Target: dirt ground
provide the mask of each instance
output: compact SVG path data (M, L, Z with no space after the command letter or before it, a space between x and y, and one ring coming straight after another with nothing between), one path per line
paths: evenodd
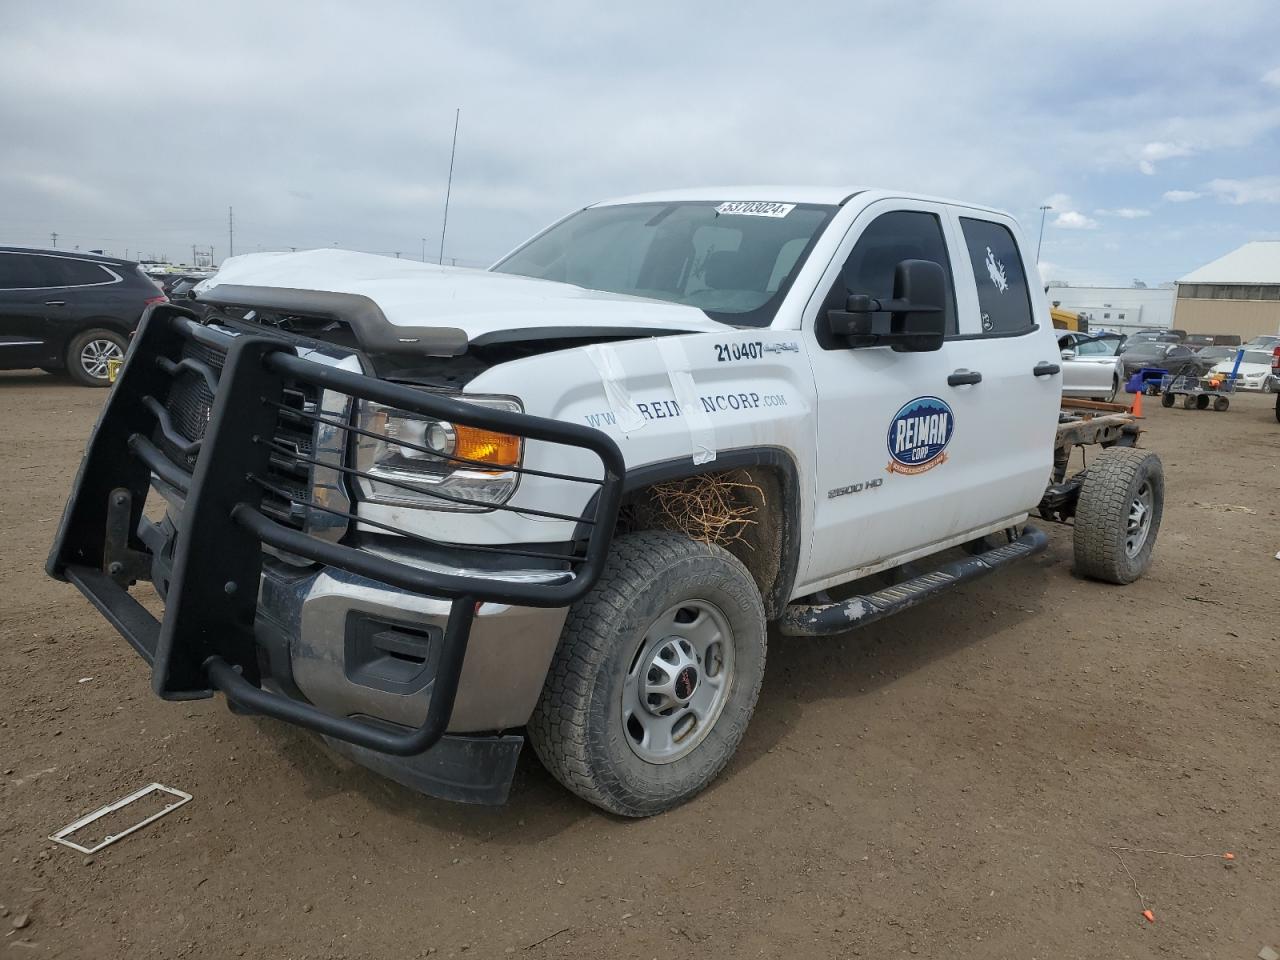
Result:
M1164 457L1169 495L1154 568L1146 579L1125 589L1085 582L1072 576L1070 530L1053 526L1047 555L839 640L774 642L758 711L738 756L708 793L677 811L640 823L611 818L560 790L527 750L510 802L504 808L473 808L426 800L328 754L312 737L275 722L232 716L219 700L174 704L153 698L144 664L71 587L48 580L41 569L86 436L105 394L35 373L0 374L0 525L0 955L6 957L167 958L636 957L1250 958L1280 939L1280 655L1278 615L1280 434L1270 397L1240 396L1225 414L1148 406L1146 445ZM194 794L185 808L88 859L45 839L63 824L155 780ZM1126 852L1120 864L1109 844L1194 854L1235 853L1234 861ZM1146 922L1126 866L1157 919Z

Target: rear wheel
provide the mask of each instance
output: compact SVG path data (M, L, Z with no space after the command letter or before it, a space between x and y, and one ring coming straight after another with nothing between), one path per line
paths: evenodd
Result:
M1210 405L1211 399L1207 394L1202 394L1196 397L1196 408L1200 410L1208 409Z
M1112 447L1091 460L1076 506L1073 546L1076 571L1085 576L1117 584L1127 584L1141 577L1149 567L1163 512L1164 479L1161 461L1155 453L1132 448Z
M1174 406L1176 398L1174 394L1166 391L1161 397L1161 402L1162 406L1168 408Z
M1227 397L1219 396L1214 399L1213 406L1214 410L1220 412L1226 411L1229 407L1229 400Z
M1189 410L1195 408L1197 399L1194 395L1187 395L1183 396L1182 403L1183 408Z
M695 796L716 777L738 747L754 708L765 669L766 636L763 604L747 568L725 550L670 531L652 531L617 538L598 585L571 609L541 697L528 726L531 743L544 766L567 788L608 812L635 817L658 814Z
M1275 410L1275 415L1278 422L1280 422L1280 395L1277 395L1276 405Z
M124 358L127 342L124 336L113 331L104 329L91 329L72 338L67 351L67 371L73 379L82 385L98 387L110 386L108 375L108 360L120 360Z

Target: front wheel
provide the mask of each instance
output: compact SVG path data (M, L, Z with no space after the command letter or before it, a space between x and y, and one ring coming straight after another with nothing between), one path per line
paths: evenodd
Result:
M1161 395L1161 403L1163 407L1170 408L1174 406L1176 399L1175 395L1167 391Z
M634 817L657 814L687 801L708 786L734 754L754 709L766 663L766 632L763 604L749 571L726 550L668 531L650 531L617 538L598 584L571 608L540 699L528 726L531 744L545 767L568 789L609 812Z
M1153 452L1132 448L1111 447L1095 457L1090 464L1077 501L1073 541L1076 571L1085 576L1117 584L1130 583L1142 576L1150 566L1163 511L1164 495L1164 477L1161 459Z
M123 360L127 346L127 339L120 334L107 329L91 329L73 337L67 349L67 373L77 382L84 386L105 387L110 385L108 370L110 360Z

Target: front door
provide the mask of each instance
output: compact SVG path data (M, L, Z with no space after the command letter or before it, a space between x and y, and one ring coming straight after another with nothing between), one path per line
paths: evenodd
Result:
M954 402L962 389L947 384L957 365L948 346L933 352L896 352L889 346L851 348L830 332L826 311L840 306L850 294L865 294L878 299L892 298L895 267L904 259L923 259L941 263L948 281L947 333L957 333L957 309L952 264L944 234L945 210L937 205L912 201L883 201L870 206L857 217L837 256L838 270L828 272L829 292L808 332L816 385L817 481L815 523L806 582L815 583L939 540L972 523L962 486L971 464L982 458L983 432L978 424L958 420Z

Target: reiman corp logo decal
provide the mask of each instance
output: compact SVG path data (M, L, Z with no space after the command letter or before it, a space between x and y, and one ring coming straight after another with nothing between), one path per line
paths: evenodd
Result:
M887 468L888 472L910 475L925 472L945 462L947 458L945 451L953 434L954 413L946 402L937 397L927 396L914 399L902 407L893 418L887 432L887 445L891 458Z

